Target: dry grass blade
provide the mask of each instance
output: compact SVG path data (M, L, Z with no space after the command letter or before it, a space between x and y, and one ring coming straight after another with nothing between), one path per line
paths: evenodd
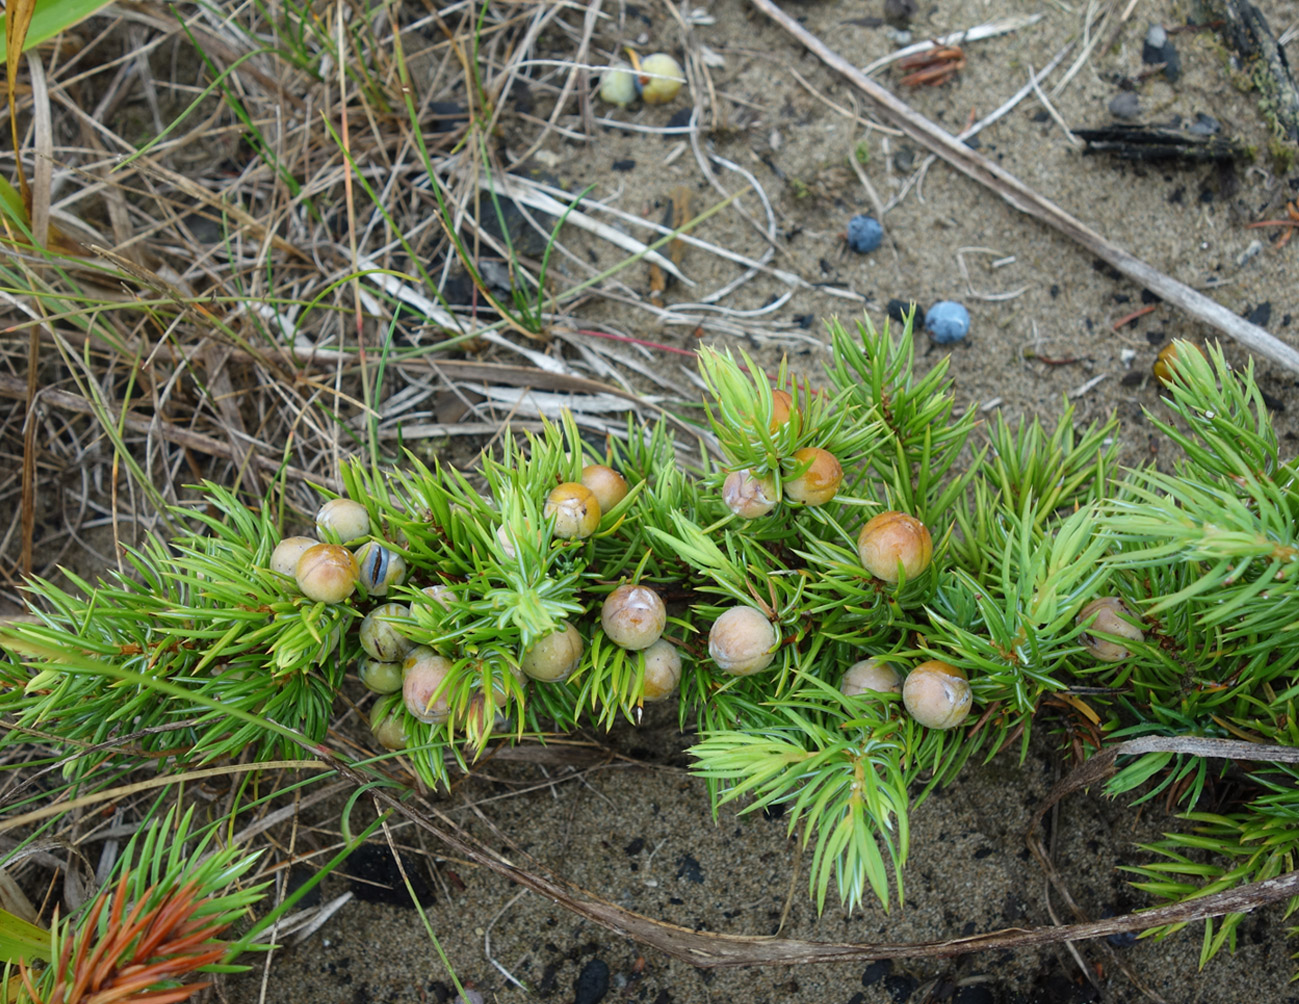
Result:
M35 519L36 469L36 441L32 410L37 390L37 375L39 371L39 333L34 327L29 336L28 373L25 399L27 411L23 432L23 447L21 501L22 525L22 546L20 569L25 576L32 572ZM20 191L24 205L31 208L31 196L21 157L16 97L18 69L24 44L36 6L36 0L14 0L6 6L5 26L7 91L12 148L15 154ZM12 242L16 240L12 223L6 215L4 222L5 230Z

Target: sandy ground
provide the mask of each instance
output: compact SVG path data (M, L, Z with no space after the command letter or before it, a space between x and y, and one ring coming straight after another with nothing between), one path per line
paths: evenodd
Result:
M713 22L694 25L694 37L725 61L710 72L723 123L704 140L712 151L753 173L770 198L777 218L776 266L864 297L877 323L889 298L964 301L973 317L972 335L954 351L960 401L1017 416L1054 413L1063 395L1073 396L1080 424L1117 412L1129 462L1169 453L1141 413L1159 403L1147 373L1158 347L1173 335L1204 341L1211 334L1164 304L1115 331L1114 322L1147 304L1139 288L939 163L885 216L886 244L869 257L847 253L840 238L850 215L871 210L871 200L848 161L860 151L870 185L887 203L922 160L913 143L862 124L866 103L741 0L700 5ZM652 747L649 766L575 770L491 766L445 802L466 823L471 800L521 850L602 897L665 920L713 931L772 935L788 900L785 935L835 940L917 940L1068 919L1024 847L1023 833L1034 806L1061 768L1052 750L1038 744L1023 765L1006 755L966 773L915 813L905 907L815 914L784 820L709 814L706 791L684 773L674 732L622 729L612 742ZM593 1001L606 965L609 1001L880 1002L1139 1001L1142 985L1169 1002L1298 1001L1280 908L1247 919L1235 956L1224 953L1200 972L1198 925L1162 943L1077 947L1101 988L1093 992L1066 948L909 963L704 972L640 948L463 863L442 860L432 882L431 922L459 977L493 1001ZM1269 243L1277 231L1245 229L1247 222L1279 216L1299 190L1299 172L1266 156L1232 166L1137 166L1081 153L1050 114L1030 99L980 137L981 151L1120 245L1241 314L1255 314L1277 336L1294 341L1299 304L1294 265L1299 243L1277 251ZM275 953L264 1000L323 1004L446 1000L451 983L413 909L354 900L305 944ZM1017 13L1045 13L1032 27L967 47L968 64L949 84L903 93L918 110L954 131L995 108L1082 30L1083 7L1002 0L923 3L911 27L921 39ZM697 210L720 198L675 137L602 128L591 145L550 136L537 162L573 192L586 185L630 211L658 218L676 186L687 186ZM1116 869L1143 856L1137 844L1177 824L1159 805L1135 810L1090 794L1066 799L1053 828L1056 862L1091 917L1147 904ZM1253 96L1234 89L1227 55L1212 31L1175 35L1185 72L1175 84L1158 75L1136 85L1144 122L1209 115L1248 145L1266 151L1266 129ZM1051 104L1070 127L1105 125L1120 83L1142 72L1141 43L1149 23L1182 24L1195 13L1186 5L1140 0L1111 49L1096 51ZM856 317L864 303L801 288L777 310L747 320L746 348L816 373L824 360L820 317ZM893 50L880 2L790 3L806 25L859 65ZM605 5L612 19L596 36L606 54L620 41L679 51L683 30L660 6ZM693 344L692 329L596 302L579 318L673 345ZM692 250L681 263L700 289L668 288L667 303L687 301L735 277L734 267ZM702 225L699 236L754 256L766 248L764 237L733 213ZM722 301L734 310L760 311L787 287L761 275ZM1262 363L1261 384L1280 404L1293 405L1295 375ZM596 112L626 122L663 127L678 106ZM220 994L236 1004L259 1000L260 973L226 981ZM1278 34L1299 17L1293 1L1262 5ZM713 166L727 191L745 186L737 171ZM1287 440L1294 439L1293 409L1274 416ZM878 78L898 91L896 69Z

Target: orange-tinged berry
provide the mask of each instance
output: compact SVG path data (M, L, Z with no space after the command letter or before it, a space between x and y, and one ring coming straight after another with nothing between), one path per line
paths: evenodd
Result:
M962 723L969 714L972 704L971 688L962 670L939 660L929 660L915 667L908 675L902 687L903 702L909 714L918 724L935 729L951 729Z
M350 596L355 589L360 571L357 561L348 549L340 545L325 543L320 543L307 548L300 556L295 569L295 579L303 595L316 602L338 603Z
M597 496L585 485L575 482L566 482L559 485L550 492L544 507L544 515L555 519L554 530L555 536L565 539L582 539L590 536L599 528L602 512Z
M680 65L674 57L664 53L654 53L640 61L640 73L637 79L642 100L647 104L664 104L674 99L685 81L685 75Z
M407 655L403 663L403 699L408 712L424 723L437 724L447 721L450 716L450 708L444 683L454 666L449 660L439 655L430 647L418 646Z
M582 470L581 483L595 495L602 514L607 513L625 498L629 490L628 482L617 472L605 465L588 465Z
M1203 350L1193 343L1181 340L1175 340L1164 346L1159 352L1152 366L1152 374L1163 386L1171 386L1178 371L1179 364L1186 358L1188 353L1194 352L1204 357Z
M788 422L791 416L792 402L792 397L790 393L784 390L773 390L772 395L773 400L772 417L769 428L772 433Z
M614 589L604 600L601 613L602 626L607 637L616 644L630 650L646 649L659 639L666 624L666 609L662 600L654 590L642 585L624 584Z
M838 459L830 452L817 447L806 447L796 451L791 459L797 468L806 467L803 473L784 481L784 495L791 500L809 506L820 506L830 501L836 495L842 481L843 471Z
M863 567L874 577L895 585L900 579L900 569L908 581L921 574L931 563L933 550L932 539L923 522L908 514L895 511L886 511L875 516L863 526L858 538L858 554Z

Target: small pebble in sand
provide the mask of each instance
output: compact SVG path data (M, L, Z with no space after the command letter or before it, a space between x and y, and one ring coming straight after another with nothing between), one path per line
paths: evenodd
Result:
M939 301L929 308L925 316L925 328L929 331L934 342L941 345L951 344L962 341L968 334L970 326L970 319L968 311L963 305L954 301Z
M882 242L883 229L880 223L872 217L862 214L857 214L848 222L846 238L849 248L856 253L863 254L876 250Z
M1140 96L1132 91L1122 91L1109 103L1109 112L1115 118L1121 120L1131 120L1137 118L1141 113Z
M897 28L905 28L918 12L918 0L884 0L884 18L887 23Z
M1143 62L1149 65L1163 62L1163 54L1168 38L1166 30L1160 24L1151 24L1148 29L1143 42L1142 57Z
M1180 56L1164 28L1157 24L1151 24L1143 42L1142 53L1142 61L1149 66L1163 64L1163 75L1170 83L1174 83L1180 78L1181 66Z

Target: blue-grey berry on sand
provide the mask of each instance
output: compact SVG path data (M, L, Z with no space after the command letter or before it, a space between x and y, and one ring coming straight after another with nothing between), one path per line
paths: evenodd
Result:
M968 311L962 304L952 301L938 301L926 312L924 327L929 331L934 342L938 344L951 344L963 340L969 332L970 320Z
M852 217L848 224L846 237L849 248L854 252L864 254L876 250L882 242L883 232L881 224L875 218L862 214Z

